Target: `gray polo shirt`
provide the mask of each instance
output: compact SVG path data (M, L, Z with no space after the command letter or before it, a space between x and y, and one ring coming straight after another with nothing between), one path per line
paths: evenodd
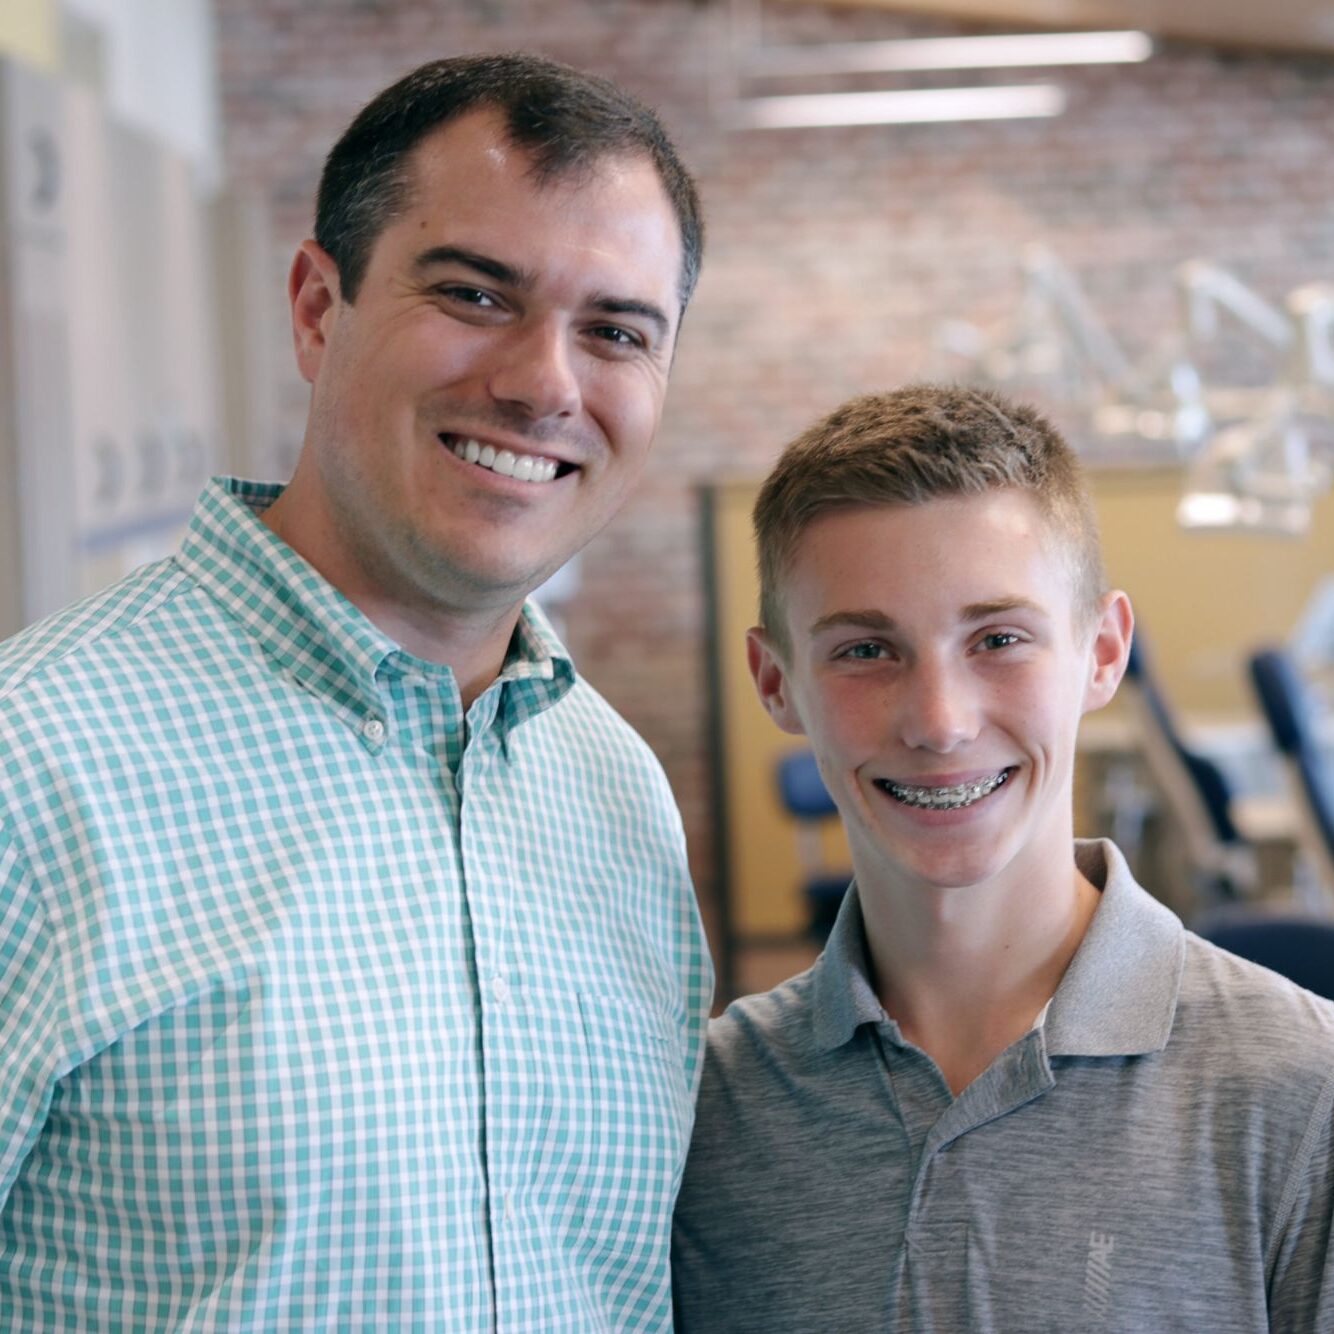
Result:
M676 1213L674 1275L678 1330L728 1334L858 1334L862 1331L977 1334L1334 1331L1334 1247L1330 1247L1334 1143L1334 1006L1187 933L1176 917L1135 884L1119 852L1109 842L1076 845L1080 869L1104 892L1091 926L1040 1023L955 1099L934 1063L886 1016L870 984L859 901L850 893L826 950L811 969L769 993L740 1000L712 1025L693 1144Z

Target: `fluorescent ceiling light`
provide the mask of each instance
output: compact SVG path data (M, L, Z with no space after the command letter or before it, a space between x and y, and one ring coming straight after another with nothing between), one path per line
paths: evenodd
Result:
M1213 528L1237 526L1243 524L1244 504L1242 498L1232 493L1222 492L1192 492L1183 497L1178 505L1176 515L1178 523L1187 528ZM1252 509L1258 514L1258 502L1251 501Z
M746 58L747 72L759 76L994 68L1006 68L1140 62L1152 55L1152 40L1145 32L1121 31L1032 34L820 44L805 47L763 48Z
M752 128L785 128L900 123L917 123L1058 116L1065 108L1065 94L1055 85L1034 85L801 95L747 99L735 105L734 113L739 123Z
M1191 492L1184 496L1177 507L1176 515L1178 524L1186 529L1207 530L1238 530L1262 532L1285 537L1301 537L1310 529L1311 513L1309 504L1296 501L1284 502L1266 502L1256 497L1224 492Z

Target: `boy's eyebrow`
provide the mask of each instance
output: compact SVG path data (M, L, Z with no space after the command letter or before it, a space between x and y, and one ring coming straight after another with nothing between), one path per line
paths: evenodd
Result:
M434 267L453 264L472 269L500 283L521 291L533 290L538 280L532 271L519 268L490 256L461 247L447 245L434 247L417 254L412 267L419 273ZM663 310L651 302L599 293L592 296L588 303L591 308L608 315L634 315L647 319L656 326L661 337L666 337L671 331L671 321Z
M978 621L1016 611L1025 611L1046 617L1047 611L1037 603L1027 598L1015 596L970 604L961 609L961 620L968 622Z
M842 609L824 615L811 625L809 633L815 635L834 627L853 627L885 633L892 632L897 626L892 617L877 609ZM1045 617L1049 614L1038 603L1023 597L1015 596L968 604L960 609L960 622L971 623L1018 611L1024 611Z
M886 632L893 630L895 626L894 620L882 612L874 609L861 610L849 609L831 612L819 618L810 628L809 634L815 635L834 626L848 626L877 631Z

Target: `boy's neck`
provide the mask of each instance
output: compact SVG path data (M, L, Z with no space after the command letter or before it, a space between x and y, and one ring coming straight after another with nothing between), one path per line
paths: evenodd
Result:
M934 1060L955 1096L987 1069L1000 1054L1030 1030L1057 987L1086 932L1100 900L1099 891L1075 868L1072 857L1067 871L1042 894L1028 877L1009 877L1008 883L943 890L881 891L858 880L869 954L879 999L905 1037Z

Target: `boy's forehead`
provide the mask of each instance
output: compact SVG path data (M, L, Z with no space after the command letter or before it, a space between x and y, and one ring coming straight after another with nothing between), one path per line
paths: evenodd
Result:
M1029 602L1054 615L1070 607L1074 597L1073 563L1067 538L1031 495L1008 487L975 495L935 497L921 502L847 506L827 511L812 520L798 538L785 570L783 593L788 600L854 607L859 597L869 607L896 601L960 616L988 603Z

